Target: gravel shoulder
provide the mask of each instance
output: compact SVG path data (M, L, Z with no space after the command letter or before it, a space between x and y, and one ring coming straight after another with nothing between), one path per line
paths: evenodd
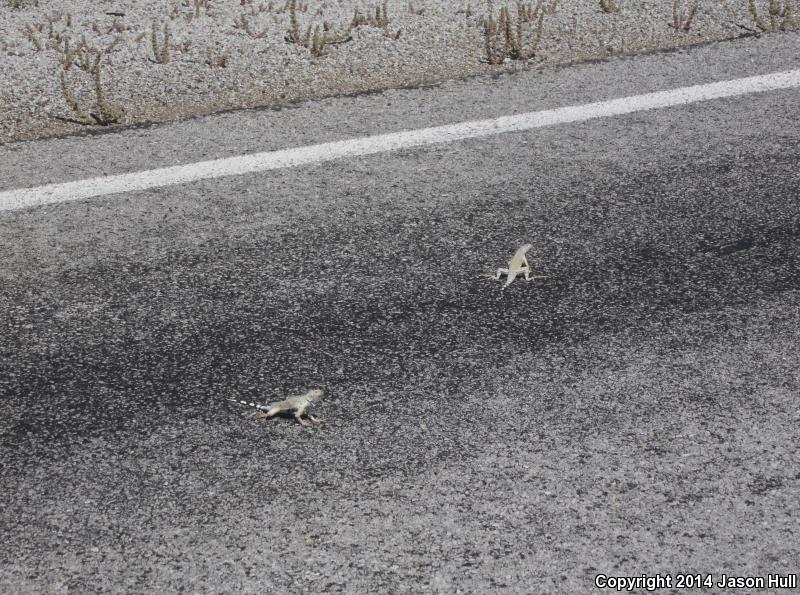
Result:
M292 20L288 2L249 0L184 0L40 1L35 5L13 8L4 0L0 8L0 54L5 58L0 88L0 143L81 133L98 128L97 118L112 126L171 121L233 109L281 106L309 99L411 86L490 73L543 68L618 55L673 48L761 33L745 1L700 2L688 30L676 29L672 2L619 2L619 11L605 12L598 2L563 0L555 4L546 3L537 43L538 16L533 15L522 25L522 38L532 58L488 64L483 22L491 9L481 1L473 4L431 0L388 0L385 10L372 3L348 0L296 2L295 18L300 38L319 26L333 43L325 45L321 56L291 40ZM765 27L795 29L794 20L778 18L768 23L766 1L754 1ZM96 79L91 73L98 51L101 58L100 90L104 101L98 102ZM691 6L679 0L677 17L685 24ZM83 115L70 108L61 81L63 73L67 90ZM785 0L792 14L800 14L800 0ZM356 11L368 22L350 28ZM376 7L388 21L383 27L376 17ZM505 3L497 2L492 10L496 17ZM516 4L511 3L511 20L517 20ZM65 46L72 53L65 63Z

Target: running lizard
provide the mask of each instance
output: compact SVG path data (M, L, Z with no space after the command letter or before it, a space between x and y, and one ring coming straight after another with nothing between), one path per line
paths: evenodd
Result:
M321 399L324 393L322 389L312 389L301 395L292 396L284 400L271 404L261 404L233 399L228 400L256 408L259 412L255 415L259 419L270 418L280 413L289 412L294 412L294 417L299 423L305 427L311 427L314 423L318 423L323 420L310 414L306 414L306 410L312 403ZM309 419L302 418L305 414Z

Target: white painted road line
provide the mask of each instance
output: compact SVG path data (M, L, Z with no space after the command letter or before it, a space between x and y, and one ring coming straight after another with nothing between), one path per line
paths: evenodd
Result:
M800 87L800 69L764 75L680 88L599 102L496 118L373 136L234 157L130 173L0 192L0 210L12 210L47 204L72 201L113 194L186 183L204 179L238 175L317 163L338 159L435 144L556 125L754 93Z

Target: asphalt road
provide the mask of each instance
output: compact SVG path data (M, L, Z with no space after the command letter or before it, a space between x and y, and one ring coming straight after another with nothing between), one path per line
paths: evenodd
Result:
M450 144L0 214L0 529L0 592L592 592L596 575L751 575L800 573L800 242L800 94L796 88ZM691 50L302 105L293 110L244 112L119 133L0 146L0 190L564 105L800 67L800 34L740 40ZM261 423L226 398L268 401L319 385L329 394L316 410L325 423L306 430L287 418ZM532 266L548 278L505 289L485 276L530 241Z

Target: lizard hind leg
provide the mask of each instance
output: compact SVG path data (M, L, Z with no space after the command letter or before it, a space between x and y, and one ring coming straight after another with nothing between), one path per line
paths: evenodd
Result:
M513 274L508 272L507 277L505 284L501 287L501 290L503 290L511 284L516 278L519 273L519 272L515 271Z
M548 277L544 275L538 275L532 274L530 270L526 270L525 273L525 280L529 282L538 279L544 279Z
M492 278L496 280L499 280L503 274L508 275L509 271L509 269L505 268L498 268L496 273Z
M265 419L271 418L281 411L281 409L275 406L273 406L266 410L259 410L255 417L260 420Z

